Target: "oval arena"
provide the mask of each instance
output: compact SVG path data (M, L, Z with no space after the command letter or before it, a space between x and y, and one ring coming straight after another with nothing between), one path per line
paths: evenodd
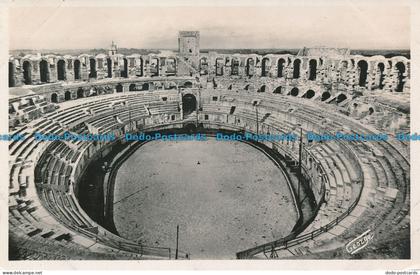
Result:
M9 56L9 135L25 135L25 140L9 140L9 256L11 260L32 259L207 259L382 258L410 258L410 175L409 142L391 137L410 133L410 61L407 57L353 54L349 49L303 48L295 53L251 54L228 54L199 51L199 32L179 32L179 52L142 55L122 55L114 44L108 54L69 56L45 55ZM210 137L205 141L124 141L126 133L204 134ZM298 140L310 132L319 134L376 135L387 133L391 138L381 141L330 140L321 142ZM66 132L76 135L91 134L115 135L114 141L36 140L35 133L61 135ZM215 141L216 134L295 135L297 140ZM356 255L346 252L345 245L363 234L368 228L375 234L369 245ZM179 252L175 246L177 224L180 228Z

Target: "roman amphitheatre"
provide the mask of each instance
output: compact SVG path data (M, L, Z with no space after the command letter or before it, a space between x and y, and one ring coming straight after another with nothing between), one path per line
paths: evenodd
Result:
M410 143L393 138L398 134L410 132L410 56L354 54L350 49L321 47L300 49L295 53L220 53L213 51L200 51L200 33L196 31L179 31L177 52L122 55L114 43L108 51L97 55L83 54L77 56L45 54L9 55L9 133L24 140L9 140L9 260L116 260L275 259L410 259ZM386 141L372 142L333 140L324 142L292 141L216 141L215 134L241 134L246 133L303 136L307 133L388 134L391 138ZM125 141L125 133L205 134L206 141ZM34 133L63 135L66 131L73 134L114 134L116 140L86 142L74 140L39 141ZM374 236L365 247L356 253L349 253L345 246L369 229Z

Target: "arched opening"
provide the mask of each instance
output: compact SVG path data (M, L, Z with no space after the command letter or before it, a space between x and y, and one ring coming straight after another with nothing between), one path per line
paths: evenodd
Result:
M277 87L273 92L275 94L282 94L283 91L281 90L283 90L281 86Z
M249 84L245 86L244 89L245 90L247 90L248 92L250 85Z
M96 64L96 60L94 58L90 58L89 61L90 67L89 78L95 78L97 77Z
M281 59L278 60L277 71L277 76L279 77L283 77L283 72L284 68L285 60L281 58Z
M107 76L108 78L112 78L112 62L111 58L107 58Z
M374 112L374 110L371 106L369 109L369 115L372 115Z
M312 90L308 90L303 97L306 98L308 98L309 99L314 97L315 96L315 92Z
M15 71L15 67L13 63L14 62L9 62L8 67L9 84L9 87L14 87L15 85L15 75L14 77Z
M58 103L58 95L56 93L52 93L51 96L51 102L54 103Z
M123 88L122 84L118 84L117 86L116 84L116 91L117 93L122 92L123 92Z
M150 62L150 72L152 77L159 76L159 59L157 58L152 58Z
M268 58L264 58L262 59L261 72L261 76L264 77L268 76L270 68L270 60Z
M398 72L397 77L398 82L397 85L395 92L403 92L404 82L404 74L406 70L404 63L400 62L399 62L395 65Z
M40 63L40 81L43 83L45 83L49 81L49 75L48 62L45 60L41 60Z
M32 67L29 61L24 61L23 64L23 70L24 84L29 85L33 84L32 83L32 79L31 74Z
M246 64L246 75L249 76L253 76L254 72L254 66L255 68L254 59L250 58L248 58Z
M80 60L76 59L74 62L74 79L76 80L80 80L81 78L81 64Z
M61 59L57 63L57 78L59 81L63 81L66 80L66 66L65 61Z
M336 102L338 104L346 100L347 98L348 97L343 94L339 94L337 97Z
M216 76L223 76L224 59L222 58L217 58L216 61Z
M267 88L267 86L266 85L262 85L257 91L259 93L261 93L266 92Z
M331 94L328 92L324 92L321 97L321 101L325 101L331 97Z
M173 57L166 59L166 75L171 76L176 75L176 62L175 58L171 58Z
M185 94L182 98L182 103L183 113L184 115L188 115L195 111L196 111L197 105L196 97L192 94Z
M143 60L144 59L141 58L137 59L136 64L136 76L142 77L143 75Z
M359 73L359 86L364 87L366 86L367 80L367 73L368 65L366 61L362 60L360 60L357 64L358 69Z
M300 66L301 62L300 59L296 59L295 61L294 59L293 66L293 78L296 79L300 77Z
M199 62L199 65L200 75L207 75L208 73L208 63L207 58L201 58Z
M136 84L130 84L129 87L129 91L136 91Z
M71 92L70 91L66 91L65 94L65 99L64 97L65 101L71 100Z
M77 99L82 98L85 96L83 88L79 88L77 91Z
M378 84L379 89L383 89L384 85L384 71L385 67L383 63L379 63L378 66L378 71L377 71L379 75L379 79Z
M313 59L311 59L309 63L309 80L316 80L317 65L317 61Z
M299 89L296 87L295 87L291 90L290 95L295 97L298 96L299 92Z
M121 77L127 78L128 76L128 62L126 58L123 58L123 70L121 72Z
M233 60L232 58L231 71L231 75L237 76L238 74L239 76L239 60L235 58Z
M141 91L145 91L149 90L149 83L143 83L143 85L141 87Z

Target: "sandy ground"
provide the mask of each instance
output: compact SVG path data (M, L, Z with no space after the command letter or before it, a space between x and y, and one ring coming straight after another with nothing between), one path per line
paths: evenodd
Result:
M297 216L290 191L280 170L262 153L249 145L239 142L222 142L212 139L205 141L179 141L175 142L153 141L142 146L120 167L116 179L114 199L114 219L117 230L122 236L134 240L140 240L146 245L176 248L176 226L180 225L179 249L190 253L192 259L234 259L236 252L277 239L288 234L296 222Z

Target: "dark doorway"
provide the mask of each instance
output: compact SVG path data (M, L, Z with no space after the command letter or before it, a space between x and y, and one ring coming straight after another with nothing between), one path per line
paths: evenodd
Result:
M317 63L316 60L312 59L311 59L309 63L309 80L316 80Z
M51 94L51 102L56 103L58 103L58 97L56 93L52 93L54 94Z
M80 60L76 59L74 62L74 79L76 80L80 80L81 78L81 73L80 68L81 70L81 64Z
M331 96L332 95L328 92L324 92L321 97L321 101L324 101L330 98Z
M89 60L90 68L89 78L95 78L97 77L96 64L96 60L94 58L90 58Z
M275 94L282 94L282 87L280 86L276 88L273 92Z
M297 60L294 60L293 65L293 78L297 79L298 78L300 77L300 67L301 61L299 59L295 59Z
M309 90L305 93L304 98L308 98L309 99L314 97L315 96L315 92L313 90Z
M403 92L404 82L404 74L406 70L405 66L402 62L398 62L396 65L396 69L398 70L398 76L397 74L398 83L396 88L396 92Z
M70 91L66 91L65 94L65 101L71 100L71 95Z
M11 62L9 62L8 67L9 84L9 87L14 87L15 85L15 67L13 63Z
M246 75L248 76L252 76L254 73L254 59L250 58L247 60L246 67Z
M367 71L368 65L366 61L362 60L357 63L357 64L359 72L359 86L364 87L366 86L367 78Z
M385 67L383 63L379 63L378 65L379 81L378 85L379 89L383 89L384 85L383 80L384 82L384 71Z
M290 95L295 97L298 96L299 92L299 89L295 87L291 90Z
M128 76L128 62L126 58L124 58L123 61L123 70L121 72L121 77L127 78Z
M66 80L66 65L64 60L59 60L57 63L57 78L59 81L63 81Z
M111 58L107 58L107 76L108 78L112 78L112 62Z
M84 90L81 88L80 87L77 91L77 96L78 100L79 98L83 98L84 96Z
M264 58L262 59L261 72L261 76L264 77L268 76L270 68L270 60L268 58Z
M267 87L268 86L264 85L260 87L257 92L262 93L262 92L266 92L267 88Z
M43 83L45 83L49 81L49 77L48 62L45 60L41 60L40 63L40 81Z
M196 97L194 95L190 94L186 94L182 97L182 101L183 113L184 115L188 115L195 111L196 111L197 105Z
M277 75L279 77L283 77L283 72L285 60L281 58L281 59L278 60L278 66L277 70L278 68Z
M116 87L116 92L119 92L117 93L122 92L123 92L123 86L120 84L119 83Z
M347 96L343 95L345 94L341 94L339 95L338 95L336 103L338 104L342 102L347 99Z
M23 68L24 84L29 85L33 84L32 83L31 74L32 67L29 61L24 61L23 64Z
M130 84L129 89L129 91L136 91L136 84Z

